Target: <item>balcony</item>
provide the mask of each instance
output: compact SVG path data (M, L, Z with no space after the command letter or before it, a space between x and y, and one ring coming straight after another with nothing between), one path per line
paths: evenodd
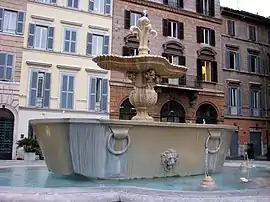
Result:
M162 78L162 79L161 83L156 86L157 91L160 92L164 92L168 93L168 89L169 87L170 91L182 91L182 93L186 95L189 99L190 106L191 105L193 105L196 101L198 92L200 91L201 87L201 83L197 80L197 76L189 75L184 75L183 77L179 78Z
M183 88L200 89L201 87L200 82L197 81L197 76L187 75L182 76L184 77L178 78L162 78L162 80L160 84L158 86L173 88Z

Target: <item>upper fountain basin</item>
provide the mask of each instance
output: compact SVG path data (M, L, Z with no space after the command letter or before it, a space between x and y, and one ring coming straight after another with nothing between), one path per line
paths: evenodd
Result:
M156 74L157 75L163 77L180 77L184 75L187 70L188 69L184 66L176 65L172 64L165 58L161 56L151 55L139 56L141 55L135 56L124 56L108 55L104 55L102 56L98 56L93 59L93 61L97 63L99 67L103 68L102 69L119 71L124 73L129 72L136 73L140 73L145 72L149 70L154 70Z

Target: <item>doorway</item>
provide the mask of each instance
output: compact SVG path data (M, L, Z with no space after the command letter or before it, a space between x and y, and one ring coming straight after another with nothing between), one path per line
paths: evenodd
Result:
M14 116L12 112L4 107L3 107L1 108L0 109L0 159L3 160L10 160L12 159L13 141L14 121Z

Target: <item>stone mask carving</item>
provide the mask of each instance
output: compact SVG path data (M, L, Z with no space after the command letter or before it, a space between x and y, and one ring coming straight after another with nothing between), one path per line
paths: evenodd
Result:
M165 171L168 172L172 171L174 168L178 163L178 156L177 152L173 149L167 149L169 150L165 150L161 155L161 164L162 164Z

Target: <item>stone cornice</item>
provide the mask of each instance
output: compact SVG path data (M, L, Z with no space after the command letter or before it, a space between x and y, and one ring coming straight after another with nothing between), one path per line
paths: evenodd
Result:
M182 15L189 17L194 18L205 21L207 21L218 24L222 24L222 19L212 17L204 16L195 12L187 11L189 10L179 9L175 8L170 6L159 3L154 2L146 0L118 0L121 1L124 3L133 3L139 5L141 5L147 8L151 7L152 8L160 10L167 12L170 12Z

